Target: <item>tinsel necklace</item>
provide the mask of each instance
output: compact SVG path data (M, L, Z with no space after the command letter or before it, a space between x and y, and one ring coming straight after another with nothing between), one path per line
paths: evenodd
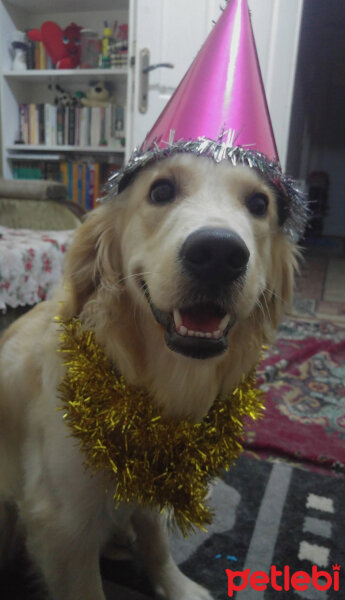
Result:
M116 485L114 496L115 505L124 502L132 502L168 511L168 515L185 536L190 529L201 528L211 522L212 514L210 509L205 503L209 483L230 467L242 450L243 422L246 416L256 419L263 413L262 392L255 387L255 369L245 378L231 394L218 397L204 419L197 424L188 419L165 419L145 389L129 385L113 369L103 350L96 342L93 332L84 330L77 318L65 323L58 317L61 327L61 348L67 372L58 388L64 411L63 418L86 455L85 464L95 471L103 471Z

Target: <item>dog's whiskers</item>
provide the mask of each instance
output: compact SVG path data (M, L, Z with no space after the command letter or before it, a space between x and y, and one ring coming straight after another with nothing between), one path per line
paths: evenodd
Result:
M259 298L256 301L255 305L258 307L261 313L263 318L265 319L266 317L265 311L262 303ZM255 313L252 313L254 318L256 317Z
M275 297L282 302L284 302L284 300L281 295L278 294L276 290L271 290L270 288L266 287L265 288L263 291L263 295L265 296L265 300L267 301L266 299L265 292L267 292L273 297Z
M267 231L265 232L257 232L255 235L255 239L258 240L264 239L267 238ZM276 225L272 225L270 232L270 234L275 234L281 231L281 229L280 227Z
M138 303L135 303L133 307L133 321L135 322L136 326L138 326L140 317L139 312L141 312L142 308Z
M152 271L144 271L142 272L141 272L130 274L119 279L117 282L119 284L123 283L123 282L132 278L135 278L133 279L146 275L156 275L160 274Z
M267 300L265 293L262 294L264 295L262 295L266 310L268 316L270 319L270 312Z

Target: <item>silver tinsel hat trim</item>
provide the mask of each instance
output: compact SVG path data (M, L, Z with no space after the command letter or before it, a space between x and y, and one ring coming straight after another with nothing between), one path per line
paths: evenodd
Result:
M283 195L287 211L287 215L282 227L283 231L296 240L302 236L308 219L308 210L305 194L299 189L294 180L283 174L279 163L270 160L263 154L255 150L239 146L234 146L226 142L215 141L204 137L200 137L195 140L187 141L182 140L174 142L170 141L163 149L155 143L146 150L136 149L131 156L126 166L117 172L110 176L104 190L106 194L102 201L109 201L126 187L138 171L155 161L164 159L175 154L191 153L197 156L204 156L218 163L224 160L229 160L233 166L242 165L251 167L261 173L269 183L275 187L279 194Z

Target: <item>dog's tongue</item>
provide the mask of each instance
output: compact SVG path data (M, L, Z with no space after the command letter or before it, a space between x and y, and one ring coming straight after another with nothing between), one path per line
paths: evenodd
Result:
M211 333L219 329L219 325L222 317L214 307L210 306L200 306L181 310L180 313L182 320L182 324L189 330L207 333Z

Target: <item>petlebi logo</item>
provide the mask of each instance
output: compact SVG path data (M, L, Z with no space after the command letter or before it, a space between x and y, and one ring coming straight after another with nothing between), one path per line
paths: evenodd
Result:
M251 571L249 568L242 571L234 571L230 569L225 570L228 580L228 597L233 597L234 592L244 590L248 587L257 591L265 591L270 584L272 590L281 591L288 591L290 590L303 591L313 588L319 591L326 591L331 588L335 591L339 591L339 574L341 566L337 564L332 566L333 572L319 570L317 566L312 566L311 574L301 570L292 573L289 566L284 566L283 570L279 570L276 566L272 566L269 574L263 571Z

